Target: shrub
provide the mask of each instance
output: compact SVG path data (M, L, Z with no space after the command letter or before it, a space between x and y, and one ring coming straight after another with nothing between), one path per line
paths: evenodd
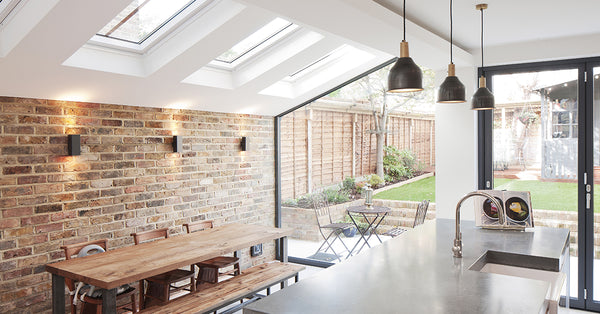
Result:
M342 190L343 190L350 194L354 194L356 190L356 182L354 178L352 177L348 177L342 181Z
M416 155L412 152L408 150L399 151L395 146L386 146L384 148L385 154L383 162L384 166L385 178L387 182L396 181L411 178L419 171L419 167Z
M338 190L331 188L333 189L328 189L324 191L325 194L327 198L327 200L330 204L334 204L343 203L349 201L349 193L343 190Z
M370 176L368 182L372 187L376 187L383 184L384 182L384 180L382 178L375 174L374 174Z

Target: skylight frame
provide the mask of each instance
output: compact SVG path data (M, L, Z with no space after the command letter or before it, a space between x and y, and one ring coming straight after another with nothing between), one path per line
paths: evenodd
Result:
M0 26L4 25L7 21L11 14L22 1L23 0L0 0Z
M268 23L270 23L278 19L288 22L286 26L273 33L238 56L231 61L225 61L217 59L218 57L210 61L209 65L215 68L225 70L232 70L248 60L287 38L292 34L302 29L299 25L279 17ZM253 34L261 30L260 29L235 44L237 45L253 35Z
M193 0L166 21L159 27L152 32L139 44L131 41L95 34L88 42L88 44L103 46L103 47L142 54L146 52L161 41L161 40L175 32L180 26L191 22L197 15L208 10L218 2L214 0Z
M318 59L310 63L289 75L281 80L284 82L292 83L304 77L313 73L319 69L324 67L340 59L345 57L350 54L359 49L347 44L343 44L337 48Z

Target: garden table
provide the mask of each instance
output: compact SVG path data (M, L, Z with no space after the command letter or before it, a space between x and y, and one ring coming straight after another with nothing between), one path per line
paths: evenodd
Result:
M283 249L282 256L283 262L287 261L287 236L291 235L293 229L287 228L279 228L256 225L236 224L230 224L188 234L179 235L162 240L117 249L84 257L67 260L46 265L46 271L52 273L52 293L53 313L65 314L65 278L81 281L103 289L103 298L102 313L116 313L116 290L121 285L130 283L176 269L189 266L202 261L243 249L272 240L281 239Z
M391 210L390 208L382 206L375 206L359 205L357 206L352 206L347 209L349 215L353 223L356 227L360 234L360 238L359 239L350 251L347 257L350 257L359 244L363 242L356 254L358 254L366 244L369 248L371 247L368 241L374 233L381 244L382 242L381 238L377 235L376 230L387 215ZM362 216L364 220L368 223L368 227L364 230L358 227L358 223L352 214L357 214ZM367 237L364 236L368 233Z

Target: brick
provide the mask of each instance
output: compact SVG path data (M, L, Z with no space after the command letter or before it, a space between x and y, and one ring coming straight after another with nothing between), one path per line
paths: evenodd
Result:
M35 129L35 134L46 134L50 135L55 134L65 134L63 126L36 126Z
M41 215L31 216L23 218L21 218L21 225L23 226L32 225L36 225L49 222L50 219L50 215L46 214L45 215Z
M5 126L4 129L4 133L7 134L20 134L18 135L25 134L34 134L35 130L36 129L32 126Z
M17 180L18 184L29 184L42 183L46 183L47 181L47 176L43 175L38 175L36 176L31 176L19 177Z
M45 124L48 122L48 118L44 116L35 116L27 115L23 115L18 117L18 120L20 124Z
M80 208L87 207L89 203L88 201L79 201L77 202L73 202L65 203L64 206L64 210L69 210L78 209Z
M46 115L62 115L63 113L62 107L45 107L39 106L37 107L36 108L36 112L37 114Z
M32 248L20 248L22 249L18 249L6 251L3 253L3 257L5 260L17 257L21 257L31 255L32 253Z
M48 198L48 202L52 203L69 201L72 200L74 200L74 195L71 193L60 193L62 194L57 194L49 195Z
M16 244L15 240L8 240L6 241L0 241L0 251L9 250L7 249L12 249L16 248Z
M51 221L58 221L68 219L76 218L78 216L77 215L76 211L62 211L64 212L60 212L52 213L50 216Z
M77 231L73 229L72 230L68 230L56 232L52 232L48 235L50 235L50 241L53 241L61 239L72 238L76 236L77 236Z
M87 182L75 182L71 183L65 183L64 186L64 190L67 191L75 191L84 190L89 188L89 183Z
M121 120L108 120L104 119L106 120L102 120L102 125L105 126L121 126L123 125L123 121Z
M1 199L0 200L0 208L4 208L16 206L17 202L15 198L3 198Z
M101 177L101 173L97 172L84 172L82 173L77 173L76 176L76 180L96 180L100 178Z
M20 205L36 205L43 204L47 202L47 196L43 195L39 196L33 197L22 197L18 199L19 206Z
M19 156L18 158L18 162L21 164L34 164L45 163L47 162L47 158L43 156Z
M0 272L4 272L12 270L16 268L17 266L17 261L6 261L8 262L4 262L0 263Z
M63 185L59 183L56 183L52 184L34 185L34 192L37 194L45 194L61 192L63 191Z
M45 164L47 165L38 165L34 167L34 172L37 173L41 173L60 172L61 170L61 166L59 165L49 165Z
M28 144L46 144L49 142L48 137L44 136L19 136L18 139L19 144L25 145Z
M147 128L162 128L164 127L164 123L163 122L149 121L145 121L144 126Z
M4 218L13 217L19 217L23 216L32 215L33 213L33 208L31 207L19 207L21 208L16 208L6 209L2 211L2 215Z
M75 194L75 199L78 200L88 200L97 198L100 196L100 192L96 190L91 190L93 191L79 192Z
M35 213L42 213L57 212L62 211L62 204L50 204L46 205L40 205L35 207Z
M13 218L9 219L3 218L4 219L0 219L0 230L4 229L15 228L20 226L20 223L18 219Z
M140 128L144 126L144 122L142 121L124 121L124 127L133 128Z
M24 237L26 236L19 237L18 241L18 245L21 247L25 246L29 246L37 244L44 243L48 241L48 235L46 234L37 234L39 235L30 236Z
M2 135L1 137L0 135L0 144L7 145L16 145L17 143L17 137L15 136L6 136ZM1 134L1 130L0 128L0 132Z
M17 187L4 188L0 190L1 192L2 197L12 197L24 195L31 195L33 194L33 190L31 186L15 186Z
M9 146L7 147L2 147L1 151L2 155L21 155L32 154L33 152L33 147L29 146Z
M36 226L35 228L35 232L38 233L47 233L47 232L63 230L63 224L61 223L50 223L52 224L40 225Z
M30 166L15 166L13 167L4 167L3 169L3 173L4 175L21 174L26 174L31 173L32 169L32 167Z

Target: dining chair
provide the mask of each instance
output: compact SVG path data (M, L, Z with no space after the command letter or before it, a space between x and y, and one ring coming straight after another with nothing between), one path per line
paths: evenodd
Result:
M157 304L162 304L167 303L170 299L171 293L188 288L192 292L196 290L194 274L196 273L192 270L175 269L161 274L140 280L139 287L140 293L139 302L142 309ZM157 240L169 238L168 228L158 229L134 233L130 235L134 237L135 246L136 245ZM190 282L180 286L174 284L188 279ZM147 285L146 289L143 288Z
M418 226L419 225L423 224L426 218L426 214L429 206L429 200L422 200L417 207L415 214L415 219L414 219L412 227L414 228ZM388 232L384 233L384 235L395 237L401 234L406 231L408 230L400 227L396 227L389 230Z
M239 258L235 256L219 256L195 264L199 269L198 275L196 281L196 286L200 289L204 283L209 283L213 284L218 282L219 276L225 275L236 276L240 274ZM198 231L213 228L213 221L200 221L202 222L187 223L183 224L188 234ZM230 266L234 266L231 271L223 272L219 271Z
M322 248L325 247L323 253L327 253L328 250L331 250L337 259L341 261L339 256L333 247L334 242L339 239L346 251L350 252L348 247L340 237L339 234L344 232L344 230L356 227L351 223L334 223L331 216L327 195L323 192L314 192L311 197L319 231L324 240L320 247L316 250L315 256L320 253Z
M71 301L71 314L77 314L77 308L76 303L82 302L80 313L101 313L103 300L101 295L87 295L91 290L92 286L85 287L85 285L65 277L65 284L73 297ZM89 255L102 252L107 250L107 239L97 240L62 246L60 247L64 252L67 261L79 255ZM117 294L117 304L121 304L116 309L125 309L133 312L137 312L137 307L135 293L136 289L127 285L119 287ZM79 286L83 286L87 290L81 290L77 291ZM122 301L126 299L128 301Z

